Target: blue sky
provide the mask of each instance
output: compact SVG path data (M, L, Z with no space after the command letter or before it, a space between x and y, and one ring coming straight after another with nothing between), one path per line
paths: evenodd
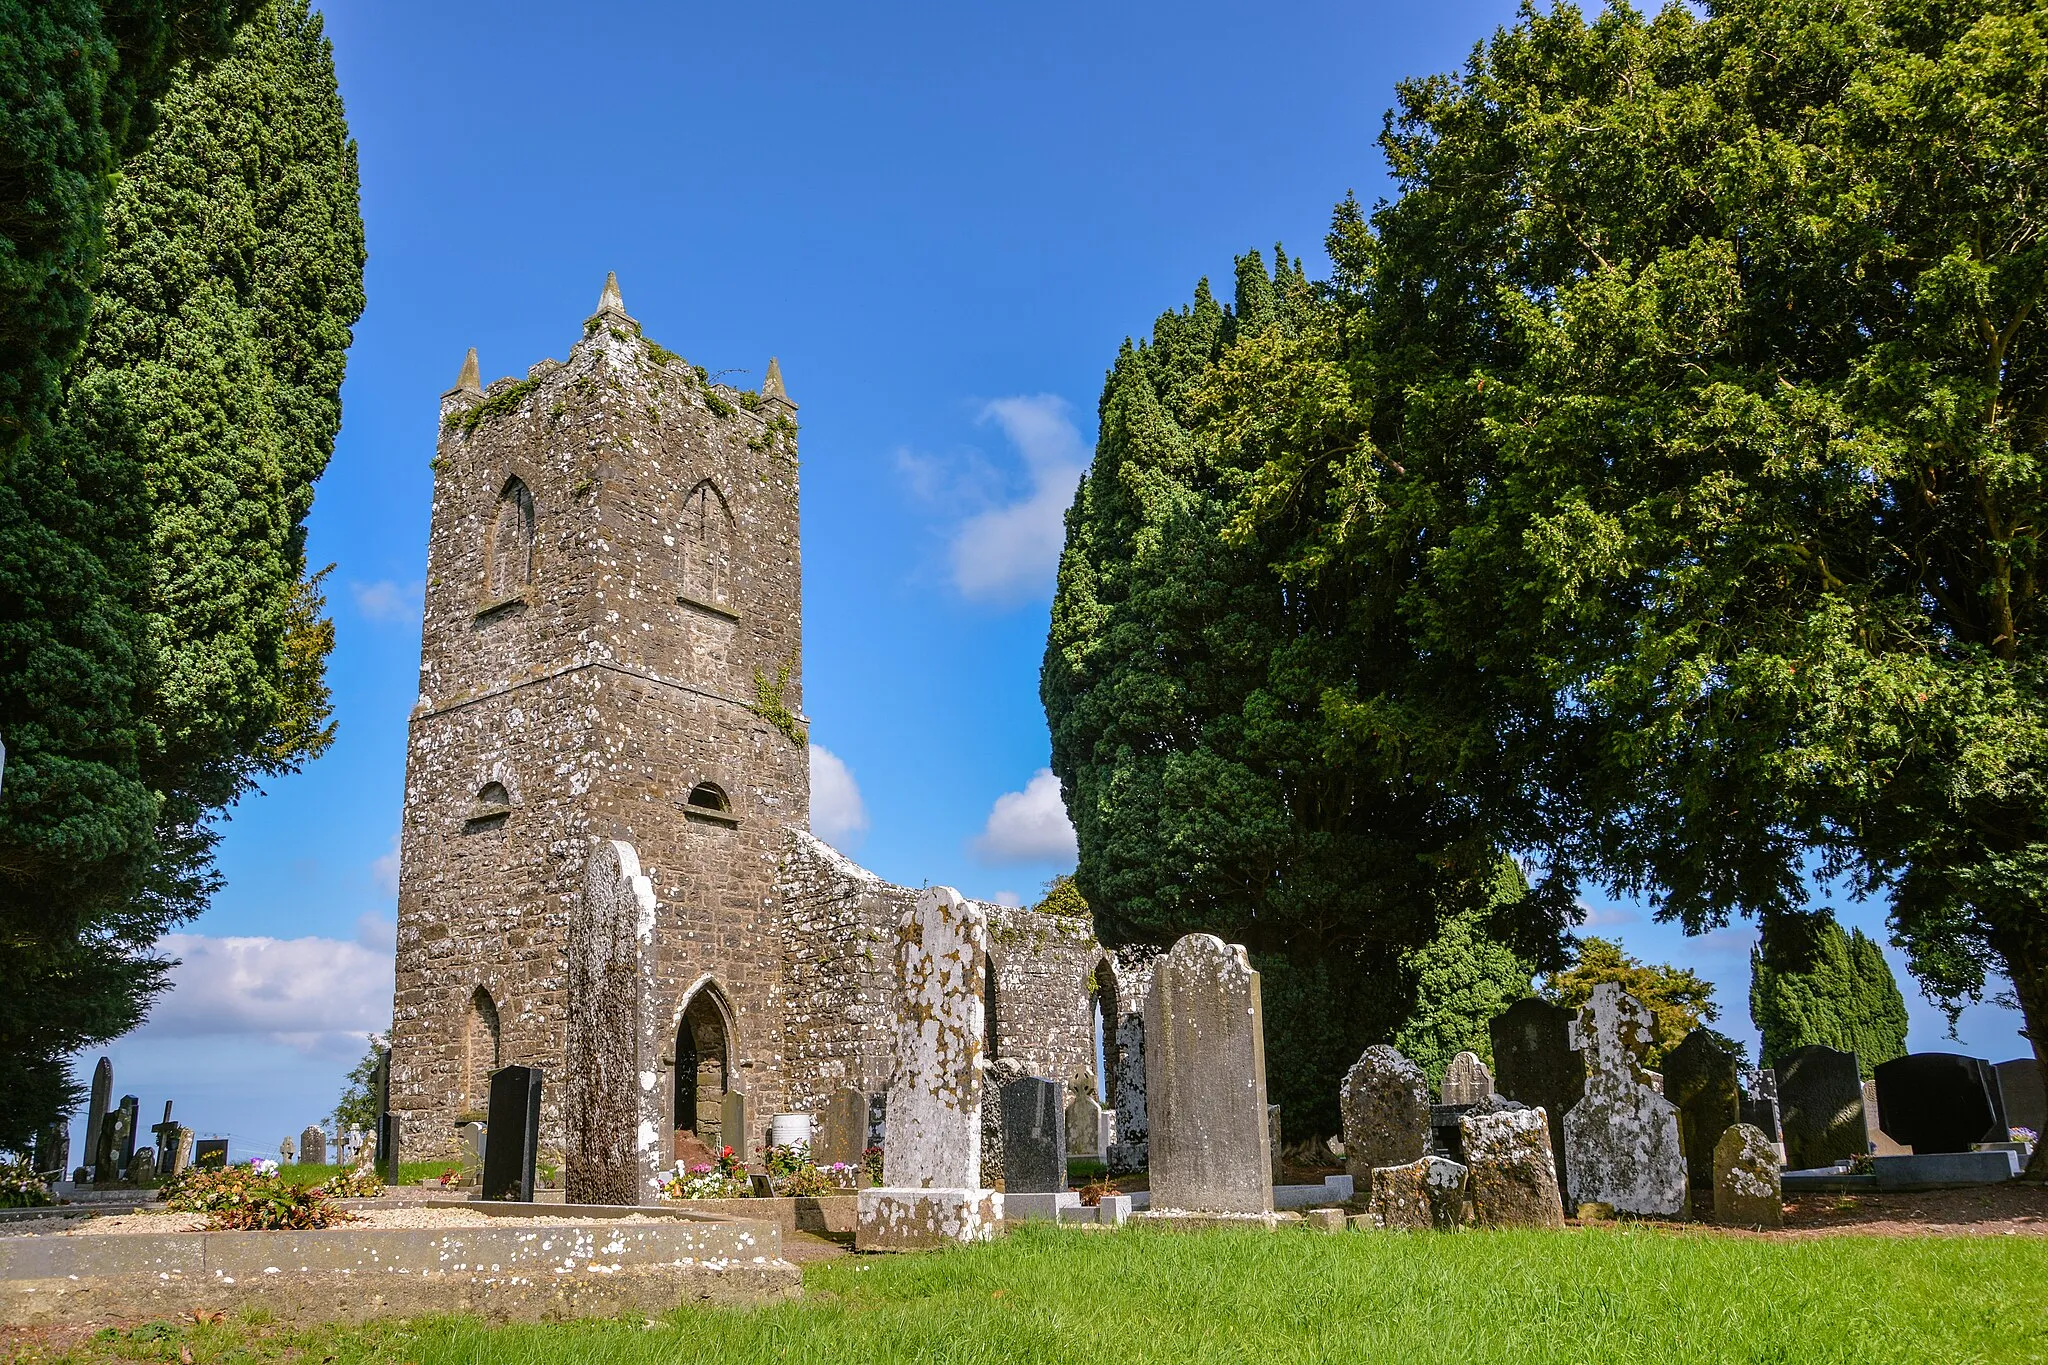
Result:
M333 0L324 6L362 167L371 300L351 352L342 437L310 518L313 562L327 564L338 644L329 669L340 733L328 756L235 811L220 852L227 885L209 912L169 945L186 963L149 1025L113 1046L117 1094L131 1091L253 1155L326 1114L367 1030L388 1023L398 827L438 398L476 345L486 381L567 351L610 269L650 338L750 388L776 354L802 415L807 708L815 723L819 831L887 878L1027 898L1072 861L1036 691L1061 511L1094 442L1094 403L1117 346L1245 250L1282 241L1319 273L1330 207L1351 189L1370 204L1386 187L1375 139L1397 78L1455 68L1478 39L1513 16L1510 3L1091 4L708 7L593 0L577 5ZM1728 1031L1748 1037L1746 931L1692 940L1590 892L1591 931L1618 936L1643 955L1690 964L1720 983ZM1965 1016L1963 1040L1994 1060L2022 1054L2013 1013L1986 1005ZM1939 1019L1908 983L1916 1048L1944 1047ZM1881 909L1845 906L1847 921L1879 929Z

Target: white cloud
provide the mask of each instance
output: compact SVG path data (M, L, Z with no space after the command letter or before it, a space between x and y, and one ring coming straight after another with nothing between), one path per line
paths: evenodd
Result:
M1039 769L1021 792L1007 792L996 799L981 835L974 841L977 854L986 862L1058 862L1070 865L1078 858L1076 836L1064 807L1059 780L1049 769Z
M897 464L914 496L964 517L948 536L948 561L955 590L971 600L1003 606L1044 595L1052 588L1064 534L1063 517L1090 459L1086 444L1069 415L1068 403L1054 394L1002 398L986 404L976 420L998 426L1022 459L1024 492L1018 497L1018 481L974 451L953 461L900 452Z
M1021 896L1017 892L1009 890L1002 890L995 893L992 899L994 903L1000 906L1012 908L1019 908L1023 904Z
M393 991L394 956L389 944L377 949L360 942L316 937L288 939L173 934L160 941L161 950L181 960L171 973L171 987L157 1002L144 1029L155 1037L251 1037L290 1045L309 1054L333 1049L339 1034L355 1038L389 1028Z
M388 579L369 583L351 582L350 587L359 613L369 621L380 623L399 623L419 620L422 608L423 582L417 581L403 585Z
M811 830L815 835L847 853L857 848L868 828L868 818L857 782L845 762L822 745L810 744Z
M1583 923L1589 927L1610 927L1638 923L1642 918L1639 913L1622 907L1608 907L1600 908L1584 907L1585 911Z
M394 955L397 930L395 919L374 911L367 911L358 917L355 928L355 942L364 947L388 956Z

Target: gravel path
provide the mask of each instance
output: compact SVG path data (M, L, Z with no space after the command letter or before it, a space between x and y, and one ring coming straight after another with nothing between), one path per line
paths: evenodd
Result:
M497 1217L464 1208L418 1204L357 1207L358 1220L340 1226L353 1229L473 1227L515 1225L523 1227L583 1226L592 1223L638 1225L675 1220L636 1214L600 1220L551 1216ZM205 1230L205 1215L154 1211L76 1219L53 1219L0 1225L0 1235L56 1235L61 1236L188 1233Z

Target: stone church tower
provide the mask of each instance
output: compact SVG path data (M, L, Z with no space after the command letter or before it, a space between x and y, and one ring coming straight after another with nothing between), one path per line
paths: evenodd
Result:
M409 1155L452 1154L456 1122L485 1109L489 1073L515 1061L546 1069L543 1150L561 1151L568 935L593 851L610 839L632 844L656 896L652 966L663 1109L673 1100L677 1154L717 1144L721 1093L743 1088L756 1115L788 1104L784 1065L784 953L774 887L789 831L807 825L809 796L802 700L801 591L796 415L772 359L759 393L728 388L641 334L611 279L568 356L480 389L474 351L441 406L425 593L420 694L411 716L402 831L392 1101L405 1120Z

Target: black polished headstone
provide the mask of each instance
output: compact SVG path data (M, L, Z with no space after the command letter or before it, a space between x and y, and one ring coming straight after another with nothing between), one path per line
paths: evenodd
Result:
M120 1130L119 1171L122 1179L126 1179L128 1170L138 1145L140 1128L139 1097L132 1095L122 1097L117 1112L122 1116Z
M1064 1099L1062 1088L1057 1082L1032 1076L1003 1083L999 1091L1003 1137L1005 1191L1012 1193L1058 1193L1067 1189Z
M1913 1053L1876 1066L1874 1076L1882 1130L1895 1141L1911 1147L1915 1155L1967 1152L1995 1129L2004 1129L2002 1097L1996 1092L1997 1072L1983 1060L1953 1053Z
M382 1172L382 1179L387 1186L396 1187L401 1183L400 1173L402 1128L400 1115L387 1111L379 1118L377 1134L377 1159Z
M1541 1106L1546 1112L1560 1194L1569 1189L1563 1122L1564 1114L1585 1096L1585 1056L1570 1045L1570 1029L1578 1011L1531 996L1511 1005L1488 1024L1494 1061L1495 1093L1529 1106Z
M1996 1064L1999 1080L2010 1127L2027 1129L2039 1138L2048 1127L2048 1086L2044 1086L2043 1075L2039 1064L2034 1057L2023 1057Z
M205 1170L224 1170L228 1161L229 1141L225 1139L202 1139L197 1142L193 1163L194 1169Z
M507 1066L492 1075L489 1088L488 1133L481 1190L482 1199L532 1202L537 1161L542 1082L540 1067Z
M1663 1058L1664 1096L1679 1107L1680 1144L1686 1159L1688 1179L1698 1201L1713 1184L1715 1148L1726 1129L1741 1121L1741 1099L1738 1058L1708 1030L1696 1028Z
M1863 1112L1862 1083L1856 1054L1816 1045L1798 1049L1778 1059L1775 1065L1788 1167L1795 1170L1824 1167L1868 1153L1869 1141Z

